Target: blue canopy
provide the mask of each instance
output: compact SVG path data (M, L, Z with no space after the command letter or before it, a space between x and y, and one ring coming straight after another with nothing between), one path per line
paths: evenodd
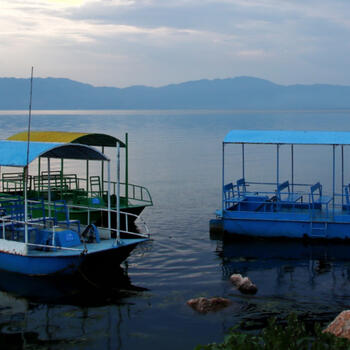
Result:
M39 157L56 158L72 159L91 160L108 160L108 158L100 152L90 146L77 144L53 143L35 142L31 142L29 146L29 154L28 165L35 159ZM23 167L27 165L27 142L21 141L16 141L0 140L0 166L10 166Z
M350 132L322 131L293 131L271 130L231 130L224 139L223 143L236 143L259 144L293 144L316 145L350 145Z

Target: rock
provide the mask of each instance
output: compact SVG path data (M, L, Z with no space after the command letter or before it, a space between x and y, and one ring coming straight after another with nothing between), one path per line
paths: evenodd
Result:
M230 276L230 280L237 288L242 284L243 278L241 274L234 274Z
M242 282L239 286L238 289L241 293L248 294L256 294L258 290L255 284L254 285L248 277L245 277Z
M200 297L200 298L191 299L187 301L187 305L191 306L192 308L198 312L205 314L205 313L218 311L226 307L232 303L228 299L220 297L216 297L212 298L209 299L204 297Z
M231 282L235 285L240 292L246 294L256 294L258 290L257 286L251 282L251 280L247 277L242 277L242 275L238 274L232 274L230 278Z
M335 336L350 339L350 310L346 310L342 312L329 324L327 328L322 331L324 332L328 332L334 334Z

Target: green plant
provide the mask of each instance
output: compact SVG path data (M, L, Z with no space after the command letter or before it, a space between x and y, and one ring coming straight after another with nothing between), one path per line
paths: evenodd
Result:
M248 334L238 331L236 327L231 329L229 333L225 338L223 343L218 344L214 343L206 345L198 345L194 350L282 350L350 350L350 341L343 338L338 338L329 333L323 333L320 324L315 323L313 329L309 330L306 327L304 322L298 320L296 314L292 314L288 316L286 323L277 323L275 318L270 319L266 328L257 335Z

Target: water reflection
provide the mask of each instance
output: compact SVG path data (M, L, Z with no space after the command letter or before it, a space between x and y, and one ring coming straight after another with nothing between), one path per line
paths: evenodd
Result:
M297 312L302 319L309 320L328 321L341 311L349 308L350 284L350 245L327 243L306 244L301 242L287 241L276 242L255 240L241 241L225 239L217 239L216 254L221 259L222 277L226 281L232 273L239 273L250 278L257 285L259 290L256 296L244 296L234 289L229 294L237 301L245 304L242 321L243 328L260 327L266 324L266 319L272 316L285 317L292 311Z
M125 264L124 268L118 267L100 269L100 271L84 271L79 275L69 278L44 278L23 276L2 271L0 273L0 298L2 305L0 305L0 342L7 345L6 349L31 348L42 349L63 347L73 349L88 344L88 348L122 349L122 343L123 323L130 318L132 304L129 299L143 293L146 289L132 285Z

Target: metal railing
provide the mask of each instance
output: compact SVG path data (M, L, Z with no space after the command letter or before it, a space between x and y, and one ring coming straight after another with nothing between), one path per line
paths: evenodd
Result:
M281 192L279 198L277 189L278 184L274 182L246 182L245 185L247 188L245 192L239 191L237 185L232 183L224 185L223 194L223 206L224 210L248 211L257 211L258 206L260 211L280 211L284 209L294 209L300 212L305 212L309 211L311 217L320 216L327 218L331 218L337 213L341 213L341 215L350 215L350 199L346 197L346 192L330 195L326 193L322 194L322 199L318 194L312 193L311 189L316 184L301 184L297 183L291 184L292 192ZM297 194L298 201L293 202L287 200L289 194Z
M58 171L52 171L49 178L47 173L43 172L40 176L29 176L27 186L28 190L40 192L48 191L48 187L62 193L63 196L66 191L75 191L79 190L86 193L86 197L102 196L107 195L107 187L108 181L103 181L103 182L98 190L89 189L87 192L87 178L80 178L75 174L63 174ZM133 204L143 203L143 205L152 206L153 204L152 198L147 188L139 185L128 183L128 184L120 182L121 197L134 202ZM2 191L7 193L16 192L23 192L24 188L23 183L23 173L3 173L1 179L0 179ZM117 182L111 182L111 195L116 195Z
M121 197L127 198L129 200L134 200L134 201L143 203L151 206L153 203L152 198L147 188L142 186L128 183L128 184L120 182L120 193ZM112 195L116 195L117 182L111 182ZM106 180L104 183L107 184Z
M125 217L125 222L126 230L120 230L121 233L125 233L144 237L150 237L149 229L148 229L147 225L143 219L141 215L137 215L135 214L122 211L120 211L120 215ZM87 221L89 225L90 223L90 211L99 211L108 212L108 208L102 207L92 207L80 205L70 205L66 204L69 209L83 209L88 211L88 219ZM143 225L144 229L145 229L146 233L136 232L129 231L129 223L128 225L129 220L127 218L132 217L139 221L137 223ZM115 214L117 215L118 214L117 210L111 209L110 212ZM111 227L111 231L113 231L117 232L117 229L115 229ZM106 229L109 227L103 227Z
M54 218L45 218L48 222L52 221L52 225L49 228L46 224L37 222L38 218L33 219L26 222L23 220L16 220L8 216L1 216L0 220L2 228L2 238L9 241L18 242L18 240L14 239L6 239L6 233L9 233L5 228L9 226L8 224L27 226L28 228L33 227L37 227L40 229L51 230L52 236L51 238L52 244L42 244L27 242L20 242L25 244L34 248L43 248L52 250L55 249L68 250L73 251L88 252L88 247L85 242L81 242L84 244L84 249L80 248L68 247L64 247L55 245L56 236L55 238L55 232L57 228L61 227L61 225L53 225ZM141 216L130 213L122 212L121 210L120 215L125 215L125 230L119 230L119 232L144 238L149 238L150 234L147 225ZM129 230L128 217L130 216L136 218L138 221L138 225L142 225L146 233L138 232L133 232ZM89 213L90 209L108 212L108 209L104 208L92 208L85 206L80 206L72 205L68 208L87 209ZM117 229L111 227L110 230L112 232L118 233ZM34 203L39 203L41 202L31 200L27 202ZM117 214L117 210L110 210L111 213ZM15 229L14 230L9 232L14 233ZM106 226L104 229L108 229ZM116 237L116 241L119 239Z

